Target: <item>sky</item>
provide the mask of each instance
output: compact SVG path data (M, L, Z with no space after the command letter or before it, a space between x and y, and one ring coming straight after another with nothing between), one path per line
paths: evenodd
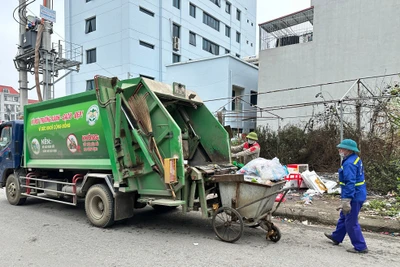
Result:
M0 84L10 86L18 90L18 73L15 68L13 60L17 53L17 44L19 41L19 24L13 18L13 11L19 4L19 0L3 0L0 10L0 16L2 19L2 26L0 29L2 40L0 43ZM310 6L310 0L257 0L257 24L265 22L300 10ZM56 42L60 39L63 40L64 36L64 0L54 0L54 6L53 8L56 12L56 22L54 25L54 33L52 36L52 42ZM28 15L35 15L39 16L40 10L40 5L43 4L43 0L28 0L27 2L35 1L28 6ZM55 96L58 97L65 95L65 79L58 82L55 86ZM34 76L28 73L28 87L34 86ZM29 91L29 98L34 99L38 99L34 90ZM17 11L16 18L18 18Z

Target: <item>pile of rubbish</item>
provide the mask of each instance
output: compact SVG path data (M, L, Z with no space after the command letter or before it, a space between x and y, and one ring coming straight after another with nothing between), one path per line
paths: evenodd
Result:
M321 178L315 171L309 171L308 164L289 164L285 166L280 163L279 159L275 157L271 161L260 157L255 159L254 159L245 165L235 162L234 164L240 168L236 173L239 174L243 174L246 181L257 183L266 184L273 182L285 180L286 181L285 188L290 188L291 190L302 189L310 189L309 196L310 198L305 202L310 203L312 202L312 196L316 194L331 193L336 193L340 194L340 187L337 188L338 183L337 182Z
M286 167L280 164L279 159L275 157L271 161L263 158L257 158L252 160L241 168L241 169L237 171L237 174L244 174L244 178L246 181L264 184L268 184L272 181L278 181L283 180L289 173Z
M309 171L308 164L289 164L287 166L289 173L285 178L286 181L285 188L298 189L310 189L314 192L320 194L327 193L332 194L336 194L334 193L340 194L340 187L337 187L338 183L334 181L321 178L315 171Z

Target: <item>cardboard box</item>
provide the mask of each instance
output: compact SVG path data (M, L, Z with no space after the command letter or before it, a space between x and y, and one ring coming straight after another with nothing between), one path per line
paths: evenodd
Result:
M321 194L327 191L327 188L321 178L313 171L311 172L307 170L306 172L301 173L301 175L304 181L310 189L313 189Z

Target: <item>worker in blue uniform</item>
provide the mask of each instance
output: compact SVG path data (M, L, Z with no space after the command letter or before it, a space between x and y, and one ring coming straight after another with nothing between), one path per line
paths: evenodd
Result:
M348 249L347 252L358 253L367 253L368 249L359 224L358 219L359 212L364 202L365 202L367 193L365 181L363 165L361 160L357 154L359 150L355 141L351 139L344 139L337 147L339 150L339 155L343 158L341 167L338 172L341 189L341 208L340 217L337 223L336 230L331 234L325 233L325 236L331 240L336 245L343 242L346 234L348 234L354 248Z

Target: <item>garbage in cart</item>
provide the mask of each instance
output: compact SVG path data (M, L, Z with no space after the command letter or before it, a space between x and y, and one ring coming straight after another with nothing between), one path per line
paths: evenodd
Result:
M288 175L288 171L286 167L280 164L279 159L275 157L271 161L260 157L252 160L244 166L239 170L238 169L237 174L243 174L246 181L254 182L264 184L268 184L272 181L278 181L283 180L286 175Z

